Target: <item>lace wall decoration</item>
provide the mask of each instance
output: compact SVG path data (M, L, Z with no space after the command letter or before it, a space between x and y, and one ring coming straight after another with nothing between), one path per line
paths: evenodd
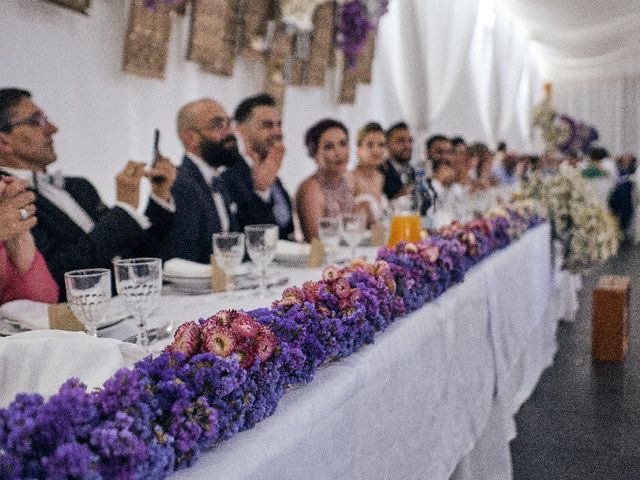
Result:
M225 76L232 76L234 67L237 45L237 2L233 0L194 0L192 6L191 31L187 58L200 64L203 70L212 73Z
M125 37L123 68L125 72L153 78L163 79L167 61L171 23L170 18L170 7L160 6L154 10L148 8L142 0L132 0L130 7L128 25Z

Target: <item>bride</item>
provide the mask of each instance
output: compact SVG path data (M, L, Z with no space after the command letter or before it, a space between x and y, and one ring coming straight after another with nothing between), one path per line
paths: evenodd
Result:
M360 128L357 137L357 152L359 161L352 173L352 177L354 192L354 201L357 209L366 214L368 226L381 221L387 213L389 202L383 191L384 175L377 169L384 161L386 153L386 139L384 131L379 123L371 122Z

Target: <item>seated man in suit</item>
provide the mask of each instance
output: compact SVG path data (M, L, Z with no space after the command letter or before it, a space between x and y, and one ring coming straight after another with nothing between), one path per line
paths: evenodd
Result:
M294 227L292 216L291 200L277 175L282 163L285 152L283 140L281 114L273 98L265 93L244 99L235 110L234 118L237 123L237 130L242 140L242 149L244 160L231 169L228 175L235 175L234 184L238 202L238 219L241 227L252 224L270 223L278 224L281 239L292 239Z
M177 122L178 135L185 149L185 153L173 187L173 195L176 205L175 220L162 251L162 257L166 259L176 257L202 263L209 263L212 250L212 233L238 231L237 205L232 197L232 187L235 188L223 173L233 164L243 161L237 150L237 143L231 129L231 120L222 106L211 99L205 98L185 104L178 113Z
M58 130L32 100L29 91L12 88L0 89L0 174L9 174L28 181L35 192L38 224L32 230L36 243L64 297L64 272L76 269L98 267L111 268L111 260L117 256L149 256L157 254L160 240L173 220L173 207L171 197L171 187L175 178L175 168L163 158L154 169L144 171L144 165L130 162L116 179L117 191L116 207L109 208L103 204L96 190L87 179L76 177L65 177L56 180L46 173L47 166L57 160L52 137ZM140 182L143 176L158 178L152 185L153 194L144 216L138 212Z
M415 180L415 171L411 164L411 160L413 148L413 138L406 123L400 122L390 127L386 132L387 146L389 153L389 157L379 168L384 177L383 191L387 198L392 199L402 196L412 191Z

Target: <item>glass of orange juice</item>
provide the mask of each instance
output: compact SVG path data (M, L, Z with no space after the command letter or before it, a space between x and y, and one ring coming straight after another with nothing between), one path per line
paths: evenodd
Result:
M422 227L420 214L413 212L402 212L392 216L388 243L388 247L393 247L401 241L416 242L420 240L420 232Z

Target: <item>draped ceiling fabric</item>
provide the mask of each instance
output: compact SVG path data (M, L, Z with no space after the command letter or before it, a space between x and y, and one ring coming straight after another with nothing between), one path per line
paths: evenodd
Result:
M424 157L424 138L434 133L463 136L469 141L483 140L493 146L501 139L520 151L530 151L537 146L530 127L530 110L542 98L541 80L550 79L556 86L554 98L558 109L598 125L605 144L613 150L638 147L638 138L629 133L639 125L640 108L628 107L638 100L640 58L624 54L637 47L640 10L636 1L603 2L592 0L390 0L389 11L380 21L371 85L359 85L355 105L337 105L339 82L334 74L328 75L325 87L286 87L283 117L287 155L280 175L291 192L315 168L305 151L302 140L305 130L315 121L327 115L344 121L354 137L358 128L372 119L386 126L403 119L410 124L416 138L415 159ZM121 70L123 41L127 24L128 0L94 1L87 17L39 0L0 0L0 85L28 88L60 129L56 137L60 169L90 177L108 202L114 200L114 177L128 159L148 160L151 156L154 127L161 128L161 151L178 163L182 152L175 130L175 114L183 103L204 96L216 98L232 113L239 100L262 89L265 68L253 60L238 60L232 78L221 77L202 72L196 64L185 59L189 33L189 19L174 16L164 81L123 74Z
M531 48L539 63L541 76L554 84L554 102L556 109L595 125L601 134L600 143L614 154L625 152L640 154L640 0L617 0L609 2L596 0L504 0L521 21L530 35Z

